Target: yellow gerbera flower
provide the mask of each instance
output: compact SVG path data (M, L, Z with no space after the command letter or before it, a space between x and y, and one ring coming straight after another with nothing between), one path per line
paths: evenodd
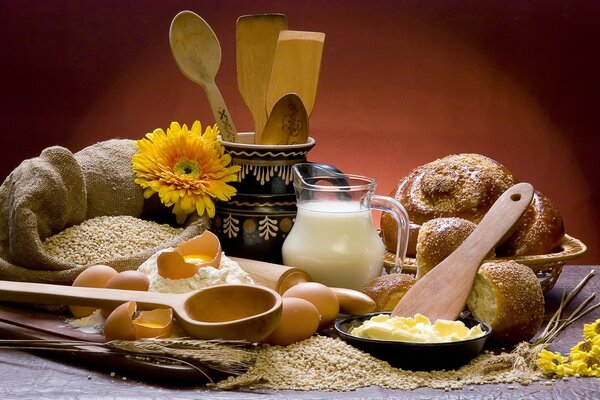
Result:
M599 319L594 322L590 324L584 324L583 331L583 335L584 339L589 340L590 340L595 337L600 337L600 319Z
M157 192L162 203L168 207L172 206L178 223L183 223L188 215L195 212L201 217L206 210L209 217L214 217L215 211L214 198L226 201L236 194L236 189L226 183L237 180L238 166L229 166L231 159L230 155L224 153L224 149L218 139L218 130L216 126L208 127L202 134L200 121L195 121L190 130L185 124L181 126L176 122L172 122L166 133L161 129L157 129L150 133L146 134L145 138L134 142L139 151L132 158L132 166L136 175L135 182L144 188L144 197L148 198Z

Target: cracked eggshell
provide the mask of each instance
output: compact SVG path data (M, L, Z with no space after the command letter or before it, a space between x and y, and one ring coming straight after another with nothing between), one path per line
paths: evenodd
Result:
M135 340L135 333L132 321L133 316L137 308L136 302L131 301L122 304L116 308L108 317L105 322L104 329L104 336L107 341L116 340Z
M172 309L168 308L148 311L141 311L136 318L137 302L131 301L122 304L116 308L108 317L105 322L104 331L104 336L107 341L116 340L136 340L144 338L162 338L170 336L173 326L173 316Z
M187 240L178 245L174 250L161 253L157 260L157 267L159 275L164 278L173 279L185 279L193 277L200 268L210 266L218 269L220 265L222 251L220 243L216 235L209 231L202 232L202 234Z
M162 338L169 337L173 329L173 312L171 308L164 308L162 309L157 309L149 311L144 311L140 312L138 317L133 320L133 323L136 339L147 338Z

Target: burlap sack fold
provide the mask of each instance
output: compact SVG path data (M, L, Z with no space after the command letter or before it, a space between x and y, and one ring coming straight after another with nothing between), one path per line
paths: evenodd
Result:
M125 215L147 219L171 220L171 210L161 205L154 196L149 200L143 200L143 190L134 181L134 174L131 167L131 157L137 151L131 140L114 139L92 145L74 154L65 148L56 146L45 149L39 157L23 161L7 178L0 188L0 279L5 280L68 284L85 268L48 255L43 248L43 240L67 228L94 217L109 215ZM184 231L173 239L156 248L122 257L101 261L120 271L134 269L158 250L167 247L172 247L185 240L201 233L210 225L207 217L199 218L189 217L184 226Z

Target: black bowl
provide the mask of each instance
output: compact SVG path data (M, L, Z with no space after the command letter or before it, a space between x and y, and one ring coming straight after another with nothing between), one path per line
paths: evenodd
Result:
M469 328L481 324L485 333L482 337L457 342L439 343L419 343L365 338L351 335L350 331L375 315L387 313L372 313L359 316L354 316L342 319L336 321L334 326L336 331L343 340L355 347L387 362L394 367L417 371L446 370L455 369L467 363L481 352L491 332L491 326L472 318L458 318Z

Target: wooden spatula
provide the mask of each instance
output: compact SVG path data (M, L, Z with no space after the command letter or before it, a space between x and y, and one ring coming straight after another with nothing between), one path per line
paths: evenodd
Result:
M259 15L247 15L239 17L236 24L236 60L238 88L242 97L253 117L256 143L260 143L260 137L267 119L266 96L279 34L281 30L287 30L287 21L285 15L279 14L261 14Z
M527 183L520 183L513 186L501 195L468 238L452 253L444 260L414 284L397 305L392 312L392 316L412 317L417 313L425 315L432 321L439 319L455 320L464 308L478 269L484 258L514 226L531 202L534 191L533 187Z
M279 100L288 93L296 93L301 99L309 117L312 112L314 106L321 63L325 34L317 32L295 31L286 30L280 32L273 62L273 66L267 92L266 105L268 115Z

